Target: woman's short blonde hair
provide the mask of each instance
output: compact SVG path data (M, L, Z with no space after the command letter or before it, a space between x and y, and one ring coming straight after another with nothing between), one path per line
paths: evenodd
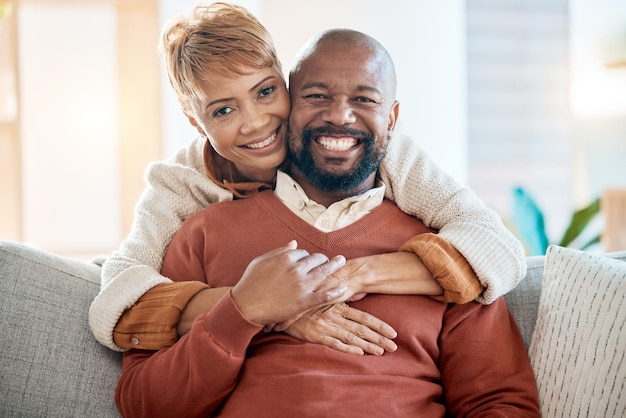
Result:
M211 75L216 74L227 77L234 77L248 73L252 70L270 67L274 67L280 72L281 68L271 36L257 18L243 7L225 3L218 2L209 4L197 4L189 15L177 18L171 21L162 32L160 48L165 58L166 69L171 84L185 113L189 116L193 114L193 107L204 99L202 84Z

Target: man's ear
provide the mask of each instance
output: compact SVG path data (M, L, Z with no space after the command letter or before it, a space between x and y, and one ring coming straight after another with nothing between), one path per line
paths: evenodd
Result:
M196 119L191 116L187 115L187 117L191 125L196 128L196 129L199 133L201 135L206 137L207 136L205 132L204 132L202 128L199 124Z
M397 121L399 114L399 103L396 99L393 104L389 114L388 131L389 133L394 132Z

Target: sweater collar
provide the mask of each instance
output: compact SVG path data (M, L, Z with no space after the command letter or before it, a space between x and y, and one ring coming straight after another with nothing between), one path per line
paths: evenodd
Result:
M310 199L302 188L293 178L279 169L277 176L275 194L290 210L309 223L326 232L332 231L347 226L369 213L380 205L384 201L385 186L381 185L358 195L349 197L334 203L327 208L320 204Z

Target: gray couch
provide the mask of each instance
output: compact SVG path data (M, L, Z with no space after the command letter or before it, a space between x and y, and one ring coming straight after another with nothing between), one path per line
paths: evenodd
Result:
M118 416L113 397L114 390L121 366L121 355L98 344L91 335L87 322L88 307L100 288L99 266L56 256L14 242L0 241L0 400L1 416L78 417L96 417ZM535 324L541 291L545 256L528 258L528 275L515 290L505 297L518 323L527 347L530 342ZM626 261L626 252L611 255Z

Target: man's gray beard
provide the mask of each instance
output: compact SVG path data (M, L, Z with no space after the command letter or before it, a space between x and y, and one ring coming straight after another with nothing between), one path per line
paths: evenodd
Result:
M373 135L358 131L330 129L322 128L306 128L302 134L302 148L299 156L295 155L289 146L288 155L290 160L304 175L311 184L322 191L329 193L339 192L352 190L358 187L373 173L377 171L386 153L386 147L377 150ZM311 152L312 137L325 134L341 134L345 136L357 136L365 145L365 149L358 166L349 172L338 174L326 171L317 166ZM293 132L288 128L289 145L293 139Z

